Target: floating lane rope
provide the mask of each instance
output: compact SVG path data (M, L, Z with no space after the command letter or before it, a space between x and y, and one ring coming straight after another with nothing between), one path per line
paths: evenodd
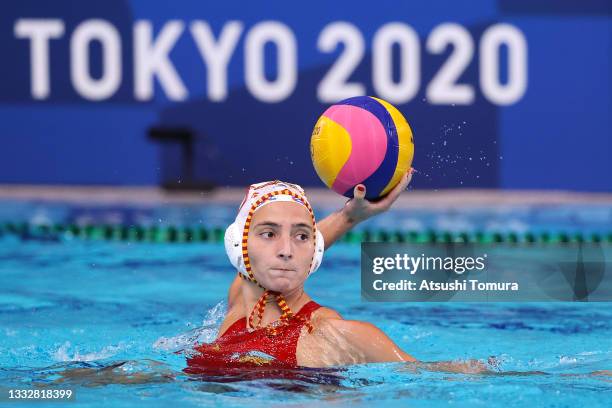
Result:
M0 224L0 236L13 236L25 240L60 241L70 239L101 241L168 243L222 243L224 238L224 230L218 227L151 226L131 225L85 225L69 224L35 225L24 222L10 223ZM466 231L456 232L430 230L424 231L366 230L350 231L341 238L340 242L355 244L363 242L429 243L446 243L455 242L478 243L563 243L590 242L612 244L612 231L607 233L556 232L551 231L518 233L513 232Z

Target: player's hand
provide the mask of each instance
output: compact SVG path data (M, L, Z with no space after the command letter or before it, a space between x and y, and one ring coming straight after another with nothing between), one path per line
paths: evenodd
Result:
M348 218L350 222L355 224L388 210L407 187L409 184L415 171L412 167L403 176L399 183L383 198L374 202L366 199L366 187L362 184L356 185L354 189L354 198L349 199L342 210L342 213Z

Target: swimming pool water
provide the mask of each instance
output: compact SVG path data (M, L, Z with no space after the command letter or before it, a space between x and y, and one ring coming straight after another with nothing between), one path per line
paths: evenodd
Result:
M497 357L500 373L542 371L542 375L470 375L412 371L402 364L367 364L330 371L305 370L292 379L226 380L189 378L180 371L186 366L183 355L173 353L196 341L213 339L223 314L225 295L234 276L221 244L160 244L66 240L59 242L23 241L11 235L0 238L0 388L28 388L61 384L76 391L76 406L131 406L144 402L153 406L239 406L322 405L446 406L449 402L463 406L608 406L612 392L612 377L586 375L597 370L612 370L612 306L608 303L488 303L472 304L364 303L360 299L359 245L338 244L326 253L322 267L307 281L306 290L318 302L336 309L347 319L365 320L376 324L407 352L424 361ZM133 374L151 376L145 384L117 384L109 378L127 378ZM76 376L75 368L91 369Z

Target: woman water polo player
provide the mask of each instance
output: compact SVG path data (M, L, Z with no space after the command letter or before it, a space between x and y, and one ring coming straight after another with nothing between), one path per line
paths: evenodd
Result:
M373 362L416 362L415 358L402 350L376 326L366 322L345 320L333 309L319 305L304 291L304 281L320 266L325 245L329 246L355 224L389 208L410 182L412 171L408 171L399 183L382 201L372 203L365 200L365 188L362 184L355 187L353 199L349 200L342 210L331 215L317 224L311 207L301 187L280 181L273 181L251 185L240 207L235 222L226 230L225 245L230 261L239 273L229 290L227 313L215 341L196 346L195 354L187 358L187 373L201 373L234 368L264 367L275 368L324 367ZM471 361L462 363L433 363L429 368L463 372L481 372L486 369L481 363Z

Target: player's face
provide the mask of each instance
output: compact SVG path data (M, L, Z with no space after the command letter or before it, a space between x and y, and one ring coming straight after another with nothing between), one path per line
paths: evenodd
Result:
M248 242L248 253L255 279L264 287L269 290L287 294L301 288L308 274L314 253L315 247L315 240L311 217L309 211L301 204L294 202L274 202L264 206L254 213L249 231Z

